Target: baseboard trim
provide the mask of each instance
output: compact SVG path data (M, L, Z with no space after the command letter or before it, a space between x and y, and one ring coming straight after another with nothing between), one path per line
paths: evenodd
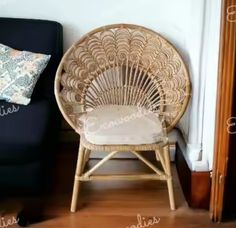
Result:
M209 209L210 198L211 186L211 182L210 171L198 172L190 170L190 169L184 157L183 153L177 143L176 148L176 156L175 160L176 162L176 166L180 182L185 198L189 206L193 208L205 209Z

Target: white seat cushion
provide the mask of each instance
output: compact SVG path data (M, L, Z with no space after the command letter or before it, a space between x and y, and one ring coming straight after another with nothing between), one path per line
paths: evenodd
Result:
M163 136L162 125L157 115L142 108L134 106L108 105L106 106L101 106L82 116L80 119L83 123L84 127L84 135L87 141L93 144L102 145L130 145L151 144L160 141L162 136Z

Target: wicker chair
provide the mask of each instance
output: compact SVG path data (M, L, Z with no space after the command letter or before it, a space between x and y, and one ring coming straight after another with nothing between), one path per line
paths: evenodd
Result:
M167 133L171 131L185 111L190 95L190 80L184 62L174 47L158 33L144 27L127 24L118 24L102 27L94 30L84 36L67 51L62 60L58 69L55 82L55 93L58 105L65 119L77 133L81 135L71 207L72 212L76 212L77 201L80 183L83 181L98 180L138 180L142 179L163 180L167 182L171 211L175 208L169 150ZM155 174L119 175L94 175L94 172L119 152L130 152L152 169ZM88 171L83 171L89 158L91 150L108 152L109 154ZM139 152L154 151L157 159L162 164L162 169L158 169Z

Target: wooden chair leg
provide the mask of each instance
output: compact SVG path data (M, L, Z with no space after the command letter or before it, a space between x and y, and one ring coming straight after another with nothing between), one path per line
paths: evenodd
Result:
M76 169L74 182L72 198L71 205L71 212L75 212L76 211L78 195L79 193L80 180L79 182L78 178L81 174L83 166L84 161L84 156L85 148L80 144L78 155L78 157Z
M170 206L171 210L175 210L175 203L173 187L173 181L171 169L170 162L170 155L169 146L165 146L163 149L164 155L165 164L166 168L166 174L168 175L167 184L169 196Z
M91 150L87 149L86 152L86 156L85 157L87 163L89 161L90 153L91 155Z
M87 149L85 149L84 154L83 167L82 169L83 171L86 165L89 160L90 154L91 154L91 150Z

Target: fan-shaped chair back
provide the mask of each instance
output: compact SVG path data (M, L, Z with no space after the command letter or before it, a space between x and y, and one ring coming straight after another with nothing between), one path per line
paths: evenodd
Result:
M181 57L173 46L159 34L149 29L140 26L125 24L116 24L102 27L92 31L84 36L67 51L61 62L57 72L55 84L55 90L56 98L62 113L65 118L73 128L77 130L81 126L78 120L81 112L88 112L101 105L131 105L143 107L165 118L167 131L171 130L178 121L184 112L188 102L190 93L190 80L184 63Z

